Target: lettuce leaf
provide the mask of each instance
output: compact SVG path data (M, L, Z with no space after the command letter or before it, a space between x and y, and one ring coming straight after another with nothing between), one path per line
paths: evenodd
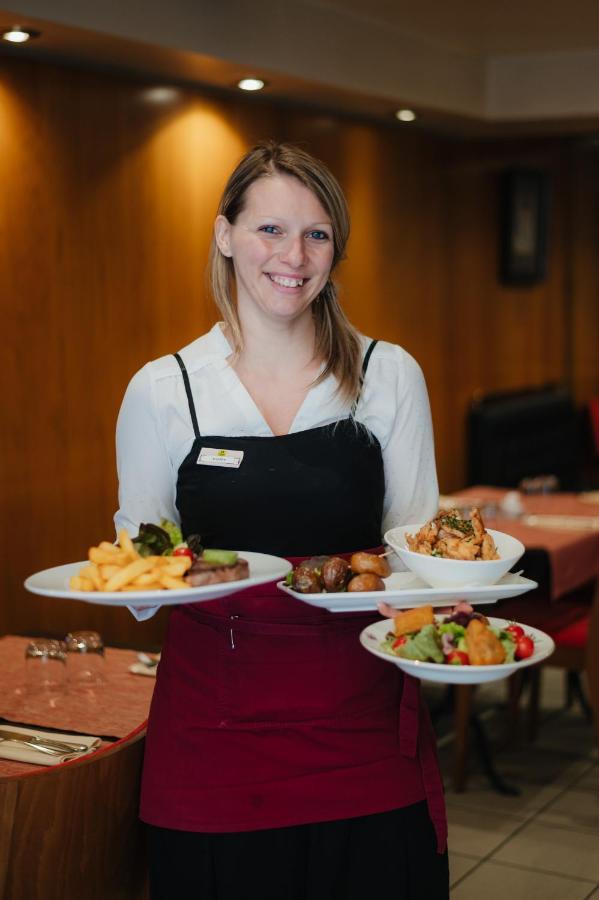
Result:
M410 636L407 641L396 650L397 655L403 658L424 661L432 661L438 663L443 663L444 657L441 647L440 639L435 624L429 624L420 629L420 631Z

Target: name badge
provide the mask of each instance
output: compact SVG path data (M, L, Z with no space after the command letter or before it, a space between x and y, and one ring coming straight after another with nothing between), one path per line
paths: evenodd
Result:
M201 450L196 462L200 465L234 468L239 468L244 456L244 451L212 448L203 447Z

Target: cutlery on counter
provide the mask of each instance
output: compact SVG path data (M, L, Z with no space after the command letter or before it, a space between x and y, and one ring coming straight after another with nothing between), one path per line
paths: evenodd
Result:
M0 741L4 741L20 743L42 752L60 755L67 753L73 753L87 751L91 749L88 745L63 741L55 740L51 738L43 738L21 732L12 731L0 729Z

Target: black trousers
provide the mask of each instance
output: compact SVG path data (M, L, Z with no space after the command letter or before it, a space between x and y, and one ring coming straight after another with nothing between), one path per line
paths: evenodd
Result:
M428 815L426 803L422 802L394 811L337 821L240 833L212 834L179 831L148 826L148 852L150 875L150 900L238 900L254 895L262 900L357 900L387 894L397 900L449 900L448 853L438 854L433 826Z

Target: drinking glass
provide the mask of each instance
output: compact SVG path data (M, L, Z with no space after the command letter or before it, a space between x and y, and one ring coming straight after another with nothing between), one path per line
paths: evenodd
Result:
M534 477L522 479L518 486L520 491L526 495L554 493L559 489L559 479L554 475L542 475Z
M50 695L62 693L66 686L66 651L65 644L61 641L50 639L41 638L33 640L27 644L25 651L26 669L26 676L25 685L27 693L32 695L41 694Z
M65 641L67 656L69 685L74 688L96 688L105 682L104 662L104 644L101 636L98 632L82 630L71 632L65 636Z

